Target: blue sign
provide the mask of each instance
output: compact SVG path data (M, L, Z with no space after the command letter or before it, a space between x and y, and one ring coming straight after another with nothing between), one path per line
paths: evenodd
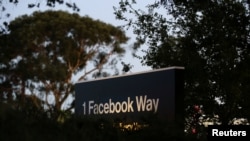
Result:
M183 90L184 86L183 77L184 67L171 67L160 69L133 74L117 76L98 79L88 81L84 81L76 83L75 88L76 95L75 100L75 111L76 115L87 116L101 117L115 119L119 118L122 119L132 120L137 120L144 116L152 115L156 115L160 118L170 121L178 120L182 120L184 111L183 104Z

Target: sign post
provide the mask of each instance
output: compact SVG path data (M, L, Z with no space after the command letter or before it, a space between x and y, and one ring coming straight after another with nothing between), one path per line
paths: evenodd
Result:
M75 114L80 116L97 117L112 119L118 119L130 121L137 121L144 116L152 115L156 115L158 118L166 120L170 122L174 121L178 123L183 124L184 120L183 94L184 84L183 79L184 67L170 67L166 68L160 69L134 74L118 76L86 81L76 83L75 88L76 95L75 98Z

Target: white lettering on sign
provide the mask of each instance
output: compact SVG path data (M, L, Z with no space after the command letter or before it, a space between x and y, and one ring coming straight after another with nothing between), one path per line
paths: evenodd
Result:
M105 103L95 103L95 101L93 100L88 101L86 105L86 102L83 102L82 107L83 105L83 113L84 115L88 115L95 114L93 115L104 114L108 114L123 113L138 112L142 112L153 111L155 114L158 110L159 100L159 98L153 99L148 98L147 95L143 95L145 96L135 96L135 103L134 100L130 98L132 97L127 97L127 100L123 101L117 101L115 102L111 99L107 100L109 101Z
M131 105L133 105L133 101L130 100L130 96L129 98L128 96L127 101L119 102L113 102L110 98L108 103L100 103L98 104L94 102L94 100L89 101L88 112L88 114L106 114L119 113L134 112L133 106ZM83 105L83 106L85 106L85 102ZM85 109L85 107L84 107L84 111Z
M147 99L147 95L143 96L139 96L141 97L136 96L136 100L137 108L139 112L142 111L154 111L154 113L156 113L158 109L159 99L160 98L154 99Z

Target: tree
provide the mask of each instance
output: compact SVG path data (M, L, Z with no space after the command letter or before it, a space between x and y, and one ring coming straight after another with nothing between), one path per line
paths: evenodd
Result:
M81 17L77 14L72 14L62 11L48 11L44 12L35 12L30 16L25 15L17 18L9 24L8 28L9 32L0 36L0 47L1 51L0 56L1 60L0 65L0 80L1 96L2 100L11 100L20 99L24 101L27 94L30 95L35 95L42 100L42 106L57 118L62 110L67 99L74 96L74 84L77 80L82 81L88 79L88 76L96 72L102 72L103 67L106 65L115 65L115 59L112 59L112 56L122 55L125 51L121 45L128 40L123 31L109 24L104 23L100 21L91 19L90 17ZM74 105L72 103L68 103L66 111L72 109ZM77 73L80 77L74 77Z
M185 66L185 107L188 120L188 125L192 124L191 120L195 120L197 125L199 121L193 118L193 107L198 105L200 109L204 112L205 117L197 117L205 119L214 119L216 114L222 124L229 124L235 118L243 118L250 119L249 111L250 107L249 102L250 98L248 93L250 84L249 79L249 67L246 65L250 63L249 32L249 2L228 0L224 1L197 1L176 0L170 1L164 0L160 2L156 2L148 5L148 11L137 10L133 8L133 4L137 4L134 0L130 1L120 1L120 7L114 9L118 19L128 21L128 26L133 27L134 32L137 36L136 48L145 43L148 47L144 56L138 56L144 65L150 66L155 69L170 66ZM131 13L135 15L137 19L129 19L124 14ZM157 12L158 9L164 7L166 14Z

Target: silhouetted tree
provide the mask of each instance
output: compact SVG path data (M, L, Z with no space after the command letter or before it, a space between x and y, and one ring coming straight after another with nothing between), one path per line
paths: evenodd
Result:
M196 120L196 124L201 122L193 118L194 112L194 105L198 105L201 108L203 116L198 117L198 119L206 120L207 119L215 119L215 115L218 115L218 120L223 124L228 124L235 118L245 118L249 120L250 116L249 112L250 106L249 102L250 98L249 93L250 79L248 63L250 63L249 30L250 21L249 16L249 1L243 1L228 0L222 1L218 0L212 1L206 0L202 1L196 0L192 1L184 0L166 0L153 2L147 6L148 11L134 9L134 5L137 4L135 0L120 1L120 7L115 7L115 13L117 18L128 22L127 26L131 27L137 36L137 41L134 48L139 48L143 43L149 47L144 50L145 54L141 56L136 56L141 60L143 65L151 66L154 69L171 66L185 66L185 100L186 118L188 118L188 126L192 120ZM136 17L134 19L127 15L125 15L131 13ZM192 133L192 127L188 132ZM165 13L162 12L164 8Z
M94 20L89 17L82 17L77 14L72 14L62 11L48 11L44 12L36 12L29 16L25 15L17 18L9 24L8 28L9 32L0 36L0 59L0 76L1 100L14 100L19 99L23 102L27 94L34 95L42 100L44 108L49 110L51 114L58 118L61 111L66 104L66 111L73 108L71 102L66 103L69 98L74 97L74 83L77 81L88 79L88 76L96 71L100 72L103 68L103 66L115 65L116 61L112 61L112 56L118 56L124 53L125 51L121 44L125 43L128 39L122 30L111 25L97 20Z

